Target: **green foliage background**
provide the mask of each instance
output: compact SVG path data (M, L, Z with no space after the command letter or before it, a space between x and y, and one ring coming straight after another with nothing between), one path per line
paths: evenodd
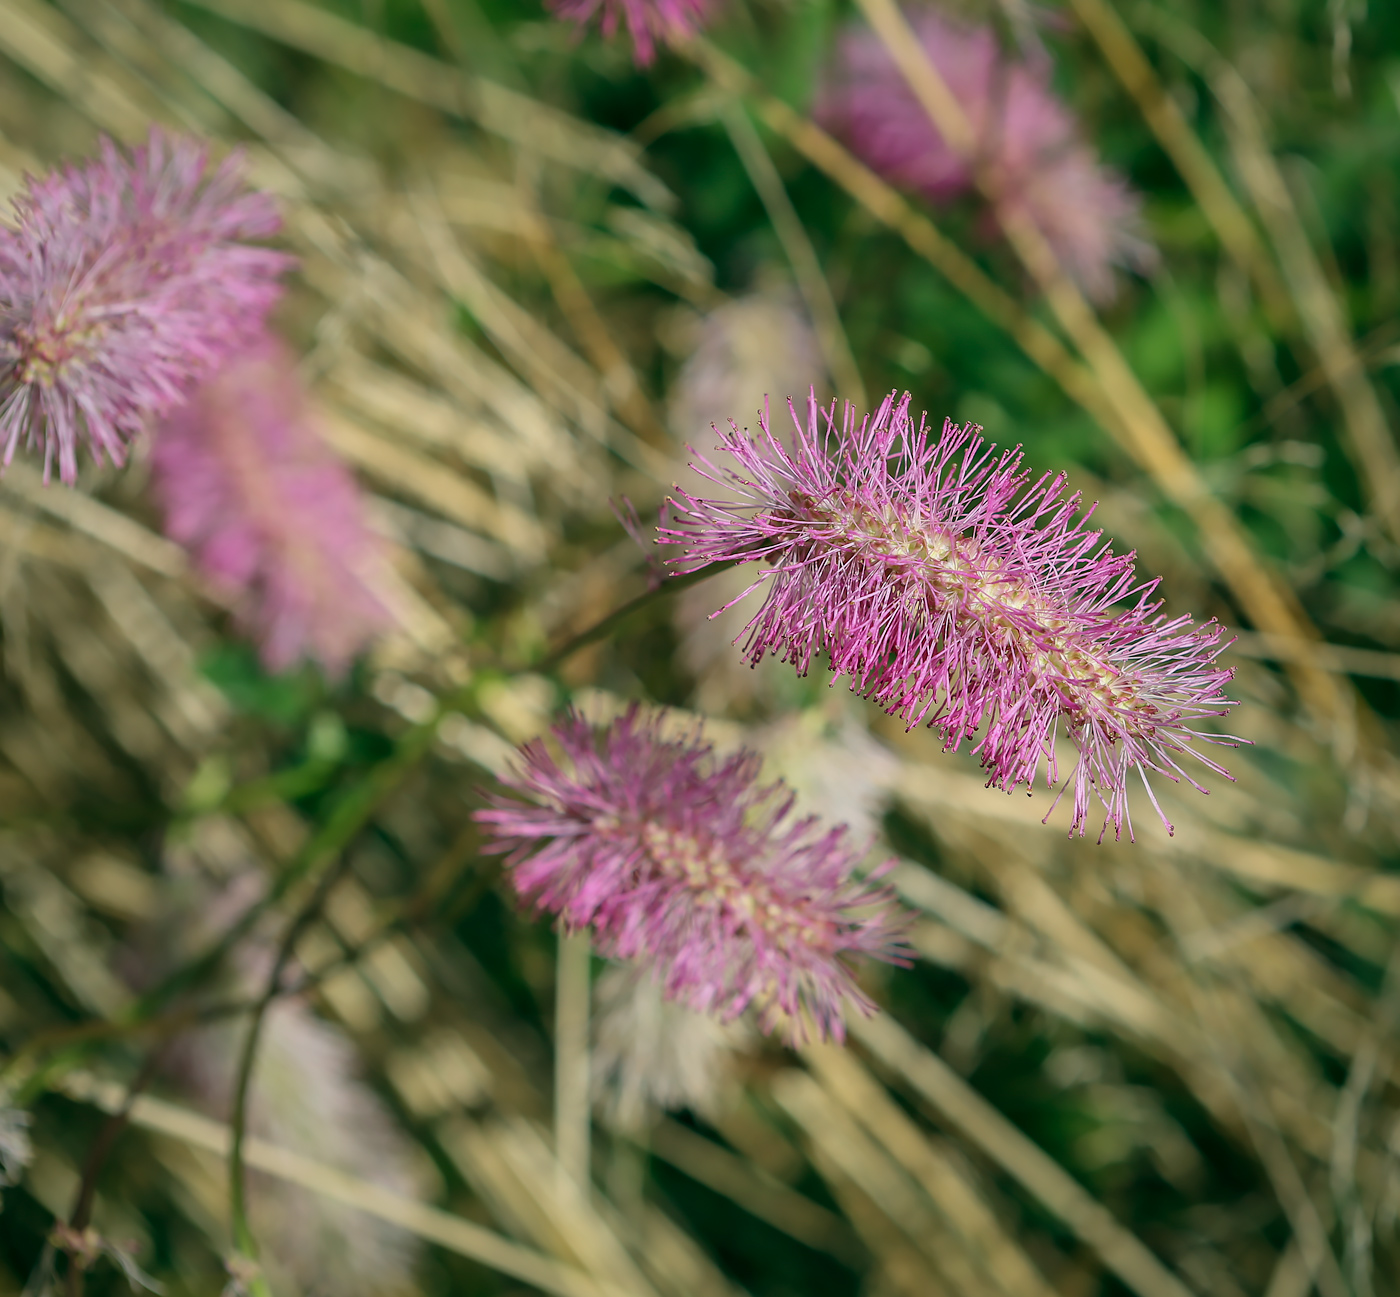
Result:
M1205 515L1037 365L1000 325L775 126L764 95L806 115L838 29L861 15L837 0L726 0L706 40L754 78L745 98L698 46L637 70L624 43L582 36L525 0L0 0L0 169L11 192L25 171L89 152L99 131L136 141L152 119L247 147L256 181L280 193L302 268L278 324L300 347L336 444L393 514L399 628L341 683L306 669L271 679L160 531L143 464L85 474L82 510L19 463L0 484L0 1026L12 1103L32 1109L35 1161L0 1213L0 1293L23 1291L91 1166L95 1225L172 1293L228 1292L229 1212L220 1158L172 1129L170 1113L229 1114L168 1067L96 1164L104 1083L121 1095L159 1040L132 994L180 959L170 933L228 924L206 898L244 874L283 889L242 943L264 961L303 908L320 944L295 951L316 982L306 1012L349 1040L356 1064L341 1082L379 1095L413 1174L395 1193L436 1210L399 1219L419 1241L370 1289L337 1270L338 1234L264 1177L250 1189L326 1256L319 1281L263 1245L273 1291L489 1294L534 1291L544 1264L557 1291L645 1294L1094 1294L1365 1297L1400 1292L1400 1072L1396 1071L1400 669L1399 540L1380 507L1400 416L1400 8L1377 0L1111 1L1189 139L1199 142L1241 211L1265 270L1242 269L1075 5L962 2L1012 48L1027 16L1088 139L1139 190L1162 264L1148 278L1124 275L1101 323L1256 566L1233 582ZM1163 581L1166 606L1237 629L1239 786L1166 799L1176 837L1141 815L1137 845L1070 842L1044 808L979 790L975 764L818 681L766 664L746 687L681 652L689 628L666 597L552 671L518 669L647 588L645 567L607 505L626 495L649 521L702 429L667 420L700 320L727 301L793 289L791 258L724 122L737 103L750 116L810 240L868 394L906 388L936 418L971 419L1101 503L1101 524ZM589 1201L562 1191L549 1151L555 1117L556 936L516 909L470 823L503 753L569 700L604 714L628 697L711 713L724 743L747 737L806 794L857 785L916 919L916 967L862 974L896 1037L858 1032L845 1054L748 1042L716 1111L667 1115L625 1135L594 1122ZM1014 251L971 198L925 214L1031 318L1079 349ZM204 970L161 1008L207 1008L246 988L238 959ZM302 1149L350 1172L360 1208L376 1168L347 1127ZM1298 638L1261 623L1247 593L1272 583L1296 601ZM1361 383L1380 410L1382 442L1367 461L1342 393ZM1301 230L1331 305L1302 293L1286 222ZM450 1215L515 1247L513 1271L450 1226ZM1241 85L1261 124L1253 144L1225 97ZM84 1276L93 1294L128 1283L108 1258ZM1260 206L1259 166L1282 180L1285 212ZM1329 309L1341 322L1342 352L1318 346ZM337 877L340 908L307 888Z

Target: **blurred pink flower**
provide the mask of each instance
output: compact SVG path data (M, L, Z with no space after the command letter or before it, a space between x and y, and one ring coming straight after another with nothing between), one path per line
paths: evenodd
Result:
M1031 66L1004 57L990 28L962 29L927 11L910 17L928 56L962 106L976 141L975 158L962 157L941 137L877 36L863 29L848 29L839 40L836 58L818 101L817 116L877 172L940 203L968 190L980 166L996 195L994 215L1015 210L1031 218L1087 293L1101 301L1113 297L1112 264L1148 271L1156 260L1155 250L1143 235L1139 200L1122 178L1099 165L1091 147L1080 138L1072 114L1048 86L1048 64Z
M263 663L272 671L287 669L305 656L317 659L331 675L342 674L352 657L388 624L389 614L366 581L379 557L354 478L317 433L307 398L286 348L266 335L202 386L159 425L152 456L155 490L164 510L166 534L190 550L198 567L214 584L235 596L240 624L260 642Z
M7 465L21 441L30 449L43 442L46 480L56 456L63 482L76 480L76 444L84 438L95 456L122 463L126 443L253 337L281 291L277 278L292 264L288 256L246 242L275 235L280 223L271 195L245 189L236 155L207 175L207 147L153 128L146 143L126 155L104 137L97 161L58 169L42 179L29 178L26 192L14 201L14 228L0 227L0 433Z
M1190 755L1215 774L1229 774L1197 746L1235 741L1197 726L1234 705L1221 691L1234 672L1218 665L1220 628L1161 616L1155 581L1138 581L1131 554L1115 554L1088 525L1077 494L1066 496L1064 475L1030 477L1018 449L998 454L973 425L944 424L940 437L911 419L908 397L891 395L858 425L849 404L842 422L810 397L805 425L789 403L796 441L780 439L762 418L759 437L717 429L725 464L697 455L696 466L730 498L700 498L680 491L659 539L686 547L676 564L683 572L730 560L761 565L746 593L766 588L766 599L747 624L743 652L754 663L773 652L805 674L822 651L834 673L914 726L925 722L942 732L946 751L973 739L991 785L1008 792L1034 782L1043 766L1048 785L1059 781L1055 741L1062 733L1079 747L1079 760L1064 784L1073 787L1073 830L1083 833L1092 799L1104 806L1105 824L1133 833L1128 804L1128 775L1136 770L1169 831L1148 779L1149 771L1202 788L1179 762Z
M843 1036L842 1004L846 999L871 1012L842 956L857 952L900 963L899 921L890 891L853 877L863 852L850 841L845 825L823 830L814 817L791 820L794 797L782 784L758 785L761 757L747 750L720 759L696 729L675 739L664 737L665 715L633 708L601 732L573 712L555 726L551 736L568 760L562 767L541 740L524 745L520 772L503 780L515 798L502 797L476 817L490 827L520 895L574 927L591 928L599 952L611 958L649 960L668 999L730 1020L753 1004L766 1031L781 1027L789 1039L801 1040L809 1016L820 1036Z
M654 61L657 43L693 35L706 21L713 6L713 0L548 0L549 6L562 17L581 24L588 22L601 13L601 28L605 37L613 36L621 22L625 21L634 49L634 58L638 65L645 66Z

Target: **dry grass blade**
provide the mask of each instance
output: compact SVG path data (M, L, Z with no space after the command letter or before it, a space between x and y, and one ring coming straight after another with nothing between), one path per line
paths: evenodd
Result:
M80 569L100 550L98 546L69 531L38 521L26 510L15 509L8 503L0 503L0 547L7 560L14 561L20 556L38 559Z
M257 86L235 66L147 0L81 0L90 29L96 29L127 58L150 71L159 80L167 80L171 70L182 72L201 97L209 97L266 143L313 186L334 193L360 193L373 179L373 169L366 159L332 147ZM157 58L166 66L158 71L154 66Z
M1008 1297L1050 1297L1054 1290L1029 1256L1009 1234L972 1184L958 1171L950 1158L911 1120L848 1051L824 1045L810 1047L803 1053L829 1092L843 1104L851 1116L868 1130L920 1185L967 1246L992 1288Z
M450 519L492 536L523 557L537 560L543 553L544 539L539 521L523 512L501 504L463 475L444 472L442 464L380 436L326 410L322 420L330 441L346 458L370 475Z
M1282 844L1234 834L1186 819L1173 837L1147 836L1132 849L1140 855L1197 858L1254 886L1302 891L1321 896L1346 897L1380 914L1400 916L1400 876L1362 866L1344 863ZM912 805L936 809L940 812L1004 825L1012 832L1023 835L1041 823L1041 817L1025 799L987 795L982 781L974 776L910 764L901 773L897 785L898 794Z
M858 1265L865 1255L843 1219L745 1160L678 1122L664 1119L652 1128L647 1141L648 1151L770 1225L811 1248L828 1253L849 1265Z
M6 470L4 482L7 489L28 503L64 521L76 532L97 542L147 570L168 577L179 578L188 574L188 562L184 552L178 545L155 534L132 519L88 495L47 486L38 472L25 463L14 463Z
M1383 679L1400 679L1400 654L1311 641L1292 640L1276 635L1243 632L1236 634L1234 643L1229 651L1247 657L1279 661L1307 659L1327 669L1339 673Z
M529 211L526 238L549 282L552 294L575 334L601 375L605 392L609 393L619 415L644 439L654 444L665 444L664 426L643 390L633 367L623 351L613 338L610 329L568 257L560 247L547 218L537 208Z
M814 323L828 369L839 391L860 410L867 407L865 388L845 334L834 299L814 249L769 154L742 105L736 101L724 105L720 115L732 143L764 207L791 266L800 291Z
M143 139L153 118L160 119L159 107L119 83L119 76L102 61L79 53L85 43L63 16L30 0L6 0L0 7L0 50L73 103L97 125L128 141Z
M917 1186L891 1158L863 1132L808 1074L795 1069L780 1073L773 1083L773 1098L808 1135L819 1167L831 1167L836 1174L827 1178L835 1191L843 1180L853 1185L880 1217L877 1221L866 1210L863 1231L874 1250L885 1258L900 1257L901 1287L921 1282L925 1290L946 1291L970 1297L982 1290L982 1283L964 1249L935 1216ZM850 1212L860 1228L860 1217Z
M522 1117L511 1117L477 1125L459 1119L445 1132L444 1147L498 1215L560 1256L567 1257L601 1281L639 1297L658 1297L657 1289L646 1277L614 1228L603 1217L593 1198L562 1173L559 1163L534 1125Z
M1300 319L1343 413L1349 449L1362 487L1392 540L1400 540L1400 452L1336 296L1311 244L1287 184L1268 145L1257 101L1241 74L1198 33L1162 15L1153 22L1169 45L1207 80L1224 111L1237 167L1272 241Z
M1172 160L1226 250L1256 283L1266 310L1277 326L1291 320L1294 312L1283 285L1255 227L1234 196L1207 150L1190 126L1178 103L1167 93L1132 34L1108 0L1071 0L1074 10L1100 46L1110 67L1137 101L1150 128Z
M1228 989L1200 976L1188 965L1189 982L1201 1021L1221 1059L1222 1069L1236 1095L1236 1103L1297 1240L1304 1261L1324 1297L1348 1297L1349 1290L1329 1243L1328 1230L1275 1120L1275 1107L1280 1093L1253 1074L1261 1031L1247 1020L1258 1015L1257 1007L1248 996L1228 994ZM1180 941L1205 926L1204 917L1185 880L1173 871L1163 882L1164 910Z
M917 1042L887 1016L853 1020L851 1034L888 1069L905 1080L957 1130L1019 1182L1099 1256L1110 1270L1140 1297L1192 1297L1191 1291L1149 1250L1053 1160L972 1089L938 1057Z
M248 1166L300 1186L398 1226L422 1238L559 1297L623 1297L629 1290L594 1280L578 1270L520 1246L462 1218L400 1196L288 1150L255 1139L248 1142L245 1155ZM131 1106L131 1124L222 1156L226 1154L232 1137L228 1126L151 1096L138 1096ZM64 1081L64 1092L77 1101L91 1103L108 1112L118 1111L126 1097L121 1086L71 1072Z
M451 235L437 194L422 189L409 197L409 208L419 241L449 295L466 305L494 343L522 375L565 416L601 440L616 439L616 433L608 427L607 407L614 403L597 373L544 326L488 280ZM664 476L665 457L629 434L625 440L630 457ZM616 404L625 405L629 394L634 402L641 395L633 377L626 391L617 393ZM659 423L649 415L642 420L642 429L656 440L662 439Z
M273 6L257 0L191 0L206 10L339 66L449 114L471 118L484 129L509 139L521 148L587 174L596 174L630 191L647 206L667 211L675 204L672 194L639 160L640 151L633 143L483 78L474 77L411 48L380 38L369 30L299 0L280 0Z

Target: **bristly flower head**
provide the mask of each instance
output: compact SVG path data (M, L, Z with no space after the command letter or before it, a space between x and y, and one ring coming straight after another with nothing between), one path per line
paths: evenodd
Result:
M387 624L390 616L367 582L378 559L377 539L368 529L356 480L316 431L306 395L287 349L266 335L201 387L158 426L152 456L154 488L164 510L166 534L190 550L198 567L213 583L235 597L241 623L260 643L264 665L274 671L288 668L304 657L316 658L333 677Z
M792 819L793 797L781 784L759 785L760 757L748 751L720 758L696 729L668 739L664 715L633 708L601 732L572 712L552 732L568 763L561 765L541 740L523 746L520 771L504 782L521 800L503 797L477 817L489 826L520 896L575 928L590 928L600 952L612 958L649 960L668 998L730 1020L753 1004L766 1031L781 1027L789 1040L801 1040L808 1018L821 1036L843 1037L842 1002L871 1011L843 957L857 952L901 963L898 915L889 890L853 877L863 854L842 826L825 829L813 818Z
M63 482L76 480L78 442L84 439L95 456L122 463L126 444L252 337L281 292L278 278L292 262L287 256L246 242L275 235L280 222L270 194L247 191L235 156L208 175L206 146L153 128L147 142L126 155L105 138L97 160L34 179L14 204L14 228L0 227L0 436L7 465L21 441L30 448L43 444L46 479L56 457Z
M998 454L976 425L945 422L939 437L893 393L858 428L849 404L841 424L810 395L805 426L789 402L797 437L791 445L773 434L765 411L758 436L716 429L728 466L697 456L703 474L733 492L730 499L701 499L680 491L660 540L687 547L676 563L684 572L731 560L763 565L746 594L766 586L766 599L746 627L743 650L754 663L771 651L806 674L816 653L826 651L832 671L912 727L925 722L942 733L946 751L973 739L991 785L1006 791L1033 783L1042 767L1051 787L1059 780L1054 740L1065 733L1080 751L1065 786L1073 785L1073 828L1082 834L1095 796L1118 835L1132 827L1128 804L1128 775L1136 769L1170 832L1147 776L1152 772L1202 788L1178 763L1188 753L1217 774L1229 774L1194 745L1236 741L1195 727L1233 705L1221 692L1234 672L1216 665L1221 629L1158 615L1157 581L1138 582L1131 554L1116 554L1088 524L1077 493L1065 496L1065 475L1030 477L1018 448Z
M1072 115L1048 86L1048 65L1033 66L1005 59L990 28L964 29L926 12L910 18L928 57L958 99L976 141L974 157L960 155L937 131L877 35L854 27L840 38L836 59L818 105L818 117L875 170L895 182L941 203L969 189L979 166L997 196L994 213L1025 215L1035 224L1088 294L1101 301L1113 297L1112 264L1147 271L1155 262L1155 251L1142 235L1139 200L1122 179L1099 165L1091 148L1080 138Z
M642 67L654 61L657 44L692 36L705 23L713 6L713 0L548 0L549 6L562 17L580 24L587 23L601 12L601 29L605 37L612 37L621 22L625 22L633 44L635 62Z

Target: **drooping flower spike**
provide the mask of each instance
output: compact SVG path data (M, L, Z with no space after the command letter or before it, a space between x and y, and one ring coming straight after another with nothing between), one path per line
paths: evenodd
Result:
M30 180L14 204L14 227L0 226L0 440L6 465L20 445L43 448L46 480L56 459L63 482L76 480L78 443L84 440L97 458L122 463L127 443L254 337L280 293L279 276L292 264L291 257L248 242L273 236L281 224L271 196L245 188L236 155L208 174L208 150L201 143L153 128L147 141L127 155L103 138L98 159Z
M1199 745L1238 741L1197 727L1204 717L1224 715L1233 704L1221 692L1234 673L1215 662L1223 648L1219 626L1160 616L1155 581L1138 581L1131 554L1114 554L1060 474L1031 479L1018 448L998 453L976 426L945 423L940 436L911 418L908 396L890 396L858 425L849 404L841 421L809 396L805 425L789 401L796 437L790 444L774 435L765 409L758 437L716 428L723 465L696 455L695 468L730 492L730 499L698 498L680 491L659 539L686 549L673 563L684 572L731 560L762 565L748 592L767 592L743 637L743 651L754 662L773 652L806 674L819 651L828 654L831 670L913 727L924 722L942 733L945 751L973 740L991 785L1008 792L1044 773L1049 786L1060 782L1055 740L1062 733L1076 744L1080 758L1063 785L1073 789L1073 831L1083 834L1094 798L1117 835L1133 833L1128 800L1128 776L1136 770L1169 832L1172 828L1148 781L1154 773L1202 787L1180 764L1189 755L1217 774L1229 776Z
M635 61L640 66L647 66L655 59L657 44L692 36L708 20L714 0L549 0L550 8L564 18L584 25L601 13L600 27L604 36L611 38L624 21L633 44Z
M609 958L649 960L668 998L729 1020L753 1005L765 1030L781 1029L789 1040L801 1041L809 1021L821 1037L842 1038L844 1001L871 1012L844 958L857 953L904 963L898 913L889 889L853 876L863 855L844 827L822 828L814 817L793 818L793 796L781 784L759 785L760 756L748 751L720 758L698 730L667 738L664 713L648 713L635 706L602 731L570 712L552 730L564 764L539 740L521 748L519 771L503 781L511 794L476 815L488 827L522 898L575 928L591 928L596 947Z
M290 352L272 336L264 336L202 385L157 427L152 455L153 487L165 513L165 533L189 549L200 572L233 598L240 626L259 642L263 663L272 672L287 669L305 657L318 660L330 676L341 676L353 657L390 623L390 614L371 587L380 542L367 525L362 497L352 474L320 436Z
M1081 137L1075 118L1049 85L1049 67L1007 59L990 27L965 28L926 10L909 16L925 53L957 98L973 133L974 155L958 153L935 128L880 39L868 29L853 27L843 32L817 102L817 117L878 173L941 204L970 188L979 167L995 194L991 217L1024 216L1037 226L1070 272L1090 296L1102 301L1114 296L1113 265L1146 271L1156 263L1156 251L1144 235L1140 200L1122 177L1100 164L1092 147Z

